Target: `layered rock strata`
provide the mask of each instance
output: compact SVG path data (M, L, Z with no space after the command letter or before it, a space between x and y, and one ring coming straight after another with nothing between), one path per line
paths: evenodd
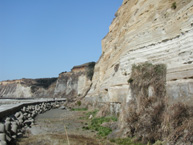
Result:
M191 144L192 140L192 130L190 126L192 126L192 115L191 111L193 100L193 27L193 0L172 0L168 1L164 0L124 0L122 5L114 16L116 16L109 28L109 32L102 41L102 54L96 65L92 82L92 87L85 98L85 102L99 106L106 106L103 104L110 104L108 108L110 112L114 112L119 115L119 124L117 129L111 135L112 138L119 137L138 137L137 139L145 143L149 142L153 143L157 140L163 140L172 144ZM132 77L132 70L133 66L139 66L143 64L152 64L149 66L163 65L167 68L163 77L163 83L157 87L147 85L153 77L149 76L140 78L141 82L135 82L139 76ZM159 95L159 87L164 87L163 92ZM152 69L147 65L144 70ZM141 74L145 73L143 69L139 71ZM131 83L136 83L135 88ZM175 127L175 122L180 123ZM187 114L185 117L179 114ZM153 134L156 130L158 134ZM142 94L146 91L146 95Z
M147 62L154 64L167 64L166 85L167 95L171 100L171 102L178 100L188 103L193 101L193 78L192 80L193 72L193 0L178 0L174 1L158 0L124 0L122 5L114 16L116 16L109 28L109 32L102 41L102 55L96 65L91 88L86 97L86 100L102 102L123 102L126 96L127 103L131 97L131 91L127 81L130 78L132 65ZM177 7L173 7L174 3Z
M84 65L74 66L71 71L72 72L64 72L60 74L58 78L52 78L32 79L23 79L19 80L7 81L0 82L0 97L3 98L57 98L70 97L72 98L77 96L81 97L85 96L89 89L90 89L93 72L95 64L95 62L89 62L91 63L82 64Z
M84 97L87 93L91 86L91 82L92 78L94 72L93 72L95 64L95 62L89 62L91 63L82 64L84 65L74 66L71 71L72 72L64 72L60 74L59 75L54 92L54 96L60 97L64 97L72 99L76 97L80 97L78 98Z
M0 94L1 98L38 98L49 97L53 97L55 85L56 85L57 78L43 78L41 79L23 79L19 80L7 81L0 82Z

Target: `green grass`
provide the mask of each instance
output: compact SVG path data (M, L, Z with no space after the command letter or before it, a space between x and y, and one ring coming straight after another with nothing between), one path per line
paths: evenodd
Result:
M81 117L78 119L88 120L91 114L94 118L95 117L98 111L99 110L95 110L93 111L88 112L85 114L86 115Z
M91 111L87 113L86 114L86 115L87 120L90 116L91 114L94 118L95 117L98 111L99 110L93 110L95 111Z
M131 138L125 138L121 139L111 139L110 141L117 144L122 145L143 145L143 144L135 142L133 142Z
M71 111L87 111L89 109L85 108L72 108Z
M89 124L87 125L89 126L84 126L83 129L97 131L97 133L100 137L104 137L111 133L112 132L112 128L111 130L110 128L101 126L101 124L105 123L103 122L117 121L117 118L115 117L101 117L99 118L93 118ZM95 112L92 113L95 114Z

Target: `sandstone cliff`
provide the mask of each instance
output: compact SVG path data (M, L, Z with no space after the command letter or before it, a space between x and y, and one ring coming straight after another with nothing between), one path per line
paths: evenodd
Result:
M70 71L72 72L65 72L60 74L58 78L52 78L32 79L25 79L8 81L4 81L0 82L0 97L5 98L43 98L47 97L51 98L53 97L57 98L68 97L70 96L72 98L77 96L82 97L87 93L90 87L95 63L91 62L92 63L87 63L82 65L73 67L74 68Z
M131 97L128 80L130 78L132 65L147 62L154 64L162 63L167 65L166 84L167 94L173 102L175 99L187 102L193 101L193 59L193 1L191 0L147 0L124 0L122 5L114 16L116 16L109 28L109 32L102 41L102 55L97 63L95 67L95 72L93 78L93 84L86 98L88 100L103 102L122 102L127 97L127 102Z
M118 130L113 137L118 135L123 136L136 136L140 140L145 142L149 141L153 143L157 140L167 140L173 144L177 143L180 144L184 142L188 143L193 134L192 129L193 115L192 110L185 105L192 105L193 99L193 0L124 0L122 5L114 16L116 16L109 28L109 32L102 41L102 54L99 60L94 67L93 63L74 67L71 72L60 74L57 80L46 87L41 85L36 86L22 84L19 79L17 82L1 82L0 87L0 96L5 97L18 97L22 96L27 97L47 96L46 94L56 97L67 97L72 98L78 96L81 98L85 96L84 101L92 105L105 106L106 103L112 113L119 115L119 121ZM160 70L160 66L163 73L159 74ZM149 70L148 76L145 75ZM94 69L94 77L93 74L93 67ZM178 104L175 102L181 102ZM158 134L153 134L155 132Z
M82 98L83 97L86 95L91 86L91 82L93 74L93 70L95 65L95 62L90 62L92 63L87 63L82 65L73 67L71 71L72 72L64 72L60 74L58 79L56 85L54 92L54 96L62 97L66 97L70 99L71 99L78 96L78 97Z
M192 129L193 125L192 121L193 119L192 107L193 99L193 0L124 0L122 5L114 16L116 16L109 28L109 32L102 41L102 54L99 60L95 66L94 74L92 82L92 86L85 98L86 103L98 106L103 109L101 112L114 113L120 116L117 129L109 136L110 138L121 137L135 137L136 139L145 143L149 142L154 143L158 140L171 144L191 144L193 141L192 137L193 133Z
M24 79L18 80L6 81L0 82L0 94L1 98L38 98L49 97L53 97L54 89L56 84L57 78L42 78L40 79Z

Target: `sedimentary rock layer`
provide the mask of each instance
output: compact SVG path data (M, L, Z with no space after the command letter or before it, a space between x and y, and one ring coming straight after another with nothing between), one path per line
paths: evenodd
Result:
M57 78L43 78L41 79L23 79L19 80L7 81L0 82L0 96L3 98L36 98L49 97L53 97L54 89L56 84Z
M19 80L7 81L0 82L0 97L5 98L43 98L47 97L52 98L52 97L57 98L69 97L70 96L72 98L77 96L81 97L85 96L89 89L90 88L95 62L89 62L91 63L87 63L80 66L76 66L70 71L72 72L66 72L60 73L58 78L53 78L33 79L23 79Z
M128 80L130 77L132 65L147 62L154 64L167 64L166 84L167 94L172 100L181 100L189 103L192 99L193 91L193 15L193 0L178 0L174 1L162 0L124 0L122 5L114 16L116 16L109 28L109 32L102 41L102 55L96 65L91 88L87 96L87 100L95 100L103 102L121 102L126 99L129 100L131 94L129 88ZM172 6L176 4L176 7Z

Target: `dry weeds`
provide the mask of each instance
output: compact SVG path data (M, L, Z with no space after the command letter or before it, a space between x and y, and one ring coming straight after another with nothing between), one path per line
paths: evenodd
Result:
M141 64L137 66L135 64L132 68L132 72L130 80L130 84L132 92L133 99L129 102L127 110L125 110L125 115L127 123L127 132L128 136L137 138L135 139L144 143L154 143L159 140L168 142L170 144L189 144L193 143L193 107L188 106L182 103L173 104L172 106L168 106L166 98L165 84L166 80L166 69L165 65L153 65L149 63L144 63L146 64ZM149 86L152 86L154 89L154 96L148 96L148 90Z

